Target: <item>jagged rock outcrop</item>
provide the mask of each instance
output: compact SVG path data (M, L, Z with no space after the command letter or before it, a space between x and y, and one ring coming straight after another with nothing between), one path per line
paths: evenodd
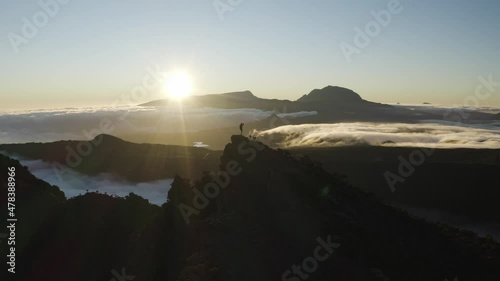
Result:
M198 210L193 201L205 197L209 203L196 214L190 212L188 224L181 228L197 238L183 240L185 248L190 244L195 250L184 253L182 257L203 256L210 264L185 261L182 271L185 276L196 275L196 269L217 268L217 280L274 280L282 278L287 269L310 256L318 237L331 236L340 246L330 258L320 264L317 271L308 275L308 280L344 279L349 280L382 280L380 276L392 280L442 280L460 275L465 280L476 278L479 274L482 280L494 280L500 275L500 271L494 263L500 259L499 245L491 239L478 238L475 234L432 223L410 216L403 211L381 203L371 196L348 184L339 176L326 173L320 165L307 158L295 159L285 151L271 149L261 143L252 141L242 136L232 136L222 155L219 175L212 178L207 177L191 185L184 179L177 179L178 189L192 196L184 195L185 201L179 202ZM182 222L184 218L177 205L169 208L176 209L177 222ZM222 182L216 197L209 191ZM291 279L293 275L285 275Z

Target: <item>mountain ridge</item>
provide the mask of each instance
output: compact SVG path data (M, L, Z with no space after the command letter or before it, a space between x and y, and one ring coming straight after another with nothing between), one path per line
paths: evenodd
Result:
M325 88L312 90L309 94L304 95L296 101L298 102L360 102L364 101L359 94L350 89L345 88L337 86L326 86Z
M121 177L132 182L144 182L172 178L177 173L184 175L189 175L194 171L198 173L212 166L217 159L217 152L206 148L175 145L168 145L130 142L111 135L101 134L90 140L72 141L61 141L45 143L10 144L0 144L0 151L30 159L38 159L49 163L72 167L76 171L89 176L95 176L103 173L107 173Z
M315 89L294 101L286 100L258 98L250 91L246 91L218 94L195 96L188 97L181 101L183 105L202 107L207 107L225 109L238 109L251 108L269 111L286 113L305 112L317 112L317 116L308 116L294 119L294 124L317 123L348 122L395 122L395 120L402 122L415 122L421 120L438 119L442 117L431 113L416 112L406 109L364 100L359 94L350 89L337 86L327 86L320 89ZM155 106L159 107L174 104L174 101L169 99L163 99L142 104L138 106Z
M489 238L480 238L473 233L444 225L427 222L381 202L373 196L351 185L341 176L326 172L319 164L306 157L295 157L283 150L276 150L240 135L232 135L219 160L219 169L201 173L190 179L176 176L167 197L168 201L161 208L153 206L144 199L131 193L123 199L92 192L66 200L59 190L39 181L34 184L42 184L38 189L47 191L45 197L19 196L20 210L30 210L19 214L22 226L40 216L42 224L29 230L32 235L19 250L21 272L19 280L66 280L69 274L88 280L106 280L113 268L126 270L127 274L141 280L217 281L228 280L273 280L286 279L288 269L311 255L320 238L336 245L336 249L308 276L308 280L351 280L364 281L397 280L405 281L438 280L458 276L463 280L497 281L500 276L500 245ZM0 155L0 168L15 165L21 179L33 178L17 162ZM182 203L199 211L191 212L187 223L180 207ZM1 184L7 184L7 173L0 176ZM46 264L47 257L64 256ZM36 189L24 188L25 193L36 194ZM1 198L7 198L6 189L2 189ZM26 234L27 228L19 228L19 233ZM213 193L217 185L220 192Z
M175 213L176 229L184 224L185 217L178 209L181 203L190 206L206 192L206 187L226 181L216 197L211 196L208 204L197 214L189 217L190 221L182 235L187 238L177 240L179 247L185 250L181 256L188 258L181 273L194 275L197 267L206 263L201 261L190 261L188 257L201 256L210 261L209 267L218 268L221 279L234 280L277 280L289 266L308 254L307 250L317 238L331 235L340 246L334 256L307 280L443 280L449 275L460 276L465 280L475 277L479 269L483 278L492 280L500 274L493 261L499 258L499 245L487 238L477 238L470 232L457 230L447 226L428 222L410 215L400 209L387 205L346 182L341 176L325 172L320 165L307 157L295 158L285 151L272 149L261 143L239 135L234 135L224 149L220 166L221 175L206 175L194 182L190 179L176 177L169 193L169 202L164 206ZM260 270L247 272L241 263L251 264ZM471 249L478 247L484 250L491 244L491 251L481 253ZM237 170L238 174L228 177L222 174ZM240 246L236 249L231 249L232 244ZM472 263L479 268L471 269ZM418 261L425 256L423 264Z
M350 89L329 85L321 89L314 89L308 94L303 95L303 96L295 101L275 99L266 99L257 97L249 90L222 93L218 94L211 94L187 97L190 99L205 102L210 99L214 99L227 98L250 102L260 101L264 100L268 101L292 103L297 102L305 102L309 101L324 102L335 101L342 102L344 97L348 102L359 101L364 101L359 94ZM170 104L172 101L169 99L162 99L141 104L138 106L162 106Z

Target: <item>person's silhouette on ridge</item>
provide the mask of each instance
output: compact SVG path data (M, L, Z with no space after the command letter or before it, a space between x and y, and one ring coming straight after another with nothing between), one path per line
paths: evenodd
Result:
M244 134L243 133L243 129L244 123L242 123L239 125L240 131L240 135Z

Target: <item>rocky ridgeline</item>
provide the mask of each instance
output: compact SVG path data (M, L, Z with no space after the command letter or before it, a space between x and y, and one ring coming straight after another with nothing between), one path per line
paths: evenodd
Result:
M492 281L499 276L500 272L495 262L499 261L500 247L491 239L478 238L475 234L432 223L413 217L402 211L379 202L373 197L346 183L341 176L327 173L316 163L305 157L298 159L292 157L285 151L271 149L259 142L252 141L242 136L231 136L231 143L225 146L219 173L206 173L200 180L192 181L177 177L169 194L168 210L174 213L176 229L184 229L184 237L176 242L186 251L183 256L187 258L180 275L192 280L201 265L206 271L203 276L218 276L219 280L306 280L338 280L441 280L462 276L464 280L479 278ZM310 272L300 263L308 257L321 237L331 237L331 243L340 245L328 259L318 264L315 272ZM294 271L286 271L294 265L300 265L302 269Z
M26 210L18 218L27 228L18 230L19 241L24 244L18 248L20 280L65 280L70 279L93 280L112 280L119 273L131 280L169 280L426 280L453 280L457 275L460 280L499 280L500 247L492 239L478 238L475 234L442 225L428 223L378 201L372 196L350 185L341 176L326 173L319 164L306 157L293 157L285 150L274 150L259 142L252 141L242 136L232 136L221 157L219 171L207 171L195 180L176 177L168 194L168 201L160 208L133 194L123 198L115 198L104 194L90 193L67 200L59 196L59 190L29 175L28 171L19 176L33 181L25 186L26 192L44 190L45 196L27 196L18 203ZM10 165L20 165L5 157L0 156L1 170ZM33 204L33 202L51 202L46 204ZM2 174L2 186L6 180Z

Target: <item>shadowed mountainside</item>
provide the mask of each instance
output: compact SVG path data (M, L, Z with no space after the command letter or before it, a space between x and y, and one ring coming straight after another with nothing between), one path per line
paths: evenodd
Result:
M378 272L392 280L439 280L453 276L461 276L466 280L475 277L477 268L469 271L471 264L484 266L489 265L483 278L490 279L499 273L489 261L492 254L498 258L498 245L490 239L479 239L469 232L455 230L446 226L427 223L422 220L409 216L404 212L382 204L374 198L343 181L341 177L327 173L319 166L306 158L295 160L286 151L274 150L240 136L233 136L231 143L226 146L221 161L221 170L227 170L228 164L235 160L241 167L241 174L233 177L216 200L212 201L200 215L191 221L193 234L202 239L201 243L193 247L185 256L202 256L209 260L220 260L215 266L225 269L221 274L231 280L237 276L239 280L276 280L293 264L308 256L316 237L324 237L330 234L339 236L337 242L341 244L332 258L320 265L321 269L310 276L310 280L382 280L373 273ZM171 209L181 203L192 205L193 193L187 181L177 178L169 194ZM477 247L484 249L484 243L494 245L495 250L489 253L471 250ZM194 186L202 193L210 180L206 178ZM259 269L248 272L243 264L234 261L234 257ZM232 244L240 246L232 251L224 248ZM187 238L183 244L186 248L194 242ZM183 223L178 211L178 224ZM195 265L189 264L189 270L194 270ZM209 222L217 222L212 227Z
M115 198L104 194L90 193L67 200L58 188L36 178L16 160L0 155L0 169L6 172L8 167L16 167L16 194L15 211L17 220L16 227L16 280L108 280L112 278L111 269L115 268L120 269L127 261L128 244L134 238L133 233L139 231L161 208L150 204L147 200L131 194L125 198ZM7 184L7 173L0 173L0 181L2 186L0 196L0 207L6 210ZM11 280L13 275L4 269L0 275L3 280ZM0 251L7 254L7 243L0 243ZM7 212L1 212L0 219L6 221ZM0 260L4 265L7 261L6 255L1 255Z
M6 166L16 166L19 189L29 193L43 190L48 196L32 197L53 207L49 209L30 205L23 195L18 202L26 211L18 216L27 226L31 216L43 216L41 223L28 234L19 228L19 240L25 243L24 250L18 252L19 260L20 280L67 280L69 275L84 280L108 280L114 277L111 270L123 271L139 280L286 280L282 274L312 255L319 238L336 243L328 258L319 263L316 271L308 273L308 280L395 280L410 281L451 279L458 275L461 280L499 280L500 246L490 239L478 238L475 234L442 225L429 223L382 203L373 197L344 181L342 177L326 172L307 157L296 159L284 150L275 150L241 136L233 136L225 148L220 160L219 174L204 173L200 179L193 181L176 176L168 196L169 201L161 208L150 205L146 200L132 194L125 198L115 198L103 194L89 193L66 201L57 189L35 179L16 161L0 155L1 170L6 170ZM189 206L198 210L189 215L187 224L180 206ZM0 175L3 193L7 182L5 175ZM210 185L210 196L204 199L204 194ZM214 196L215 185L219 186L219 194Z
M167 145L145 144L131 143L109 135L100 135L90 141L61 141L49 143L8 144L0 145L0 150L9 153L32 159L39 159L51 163L58 163L86 175L97 175L103 173L108 173L133 182L143 182L174 177L177 174L185 176L193 176L216 167L220 154L205 148Z
M441 210L451 214L468 218L477 223L485 222L500 221L500 208L498 204L500 197L500 191L496 184L500 167L500 150L488 149L437 149L419 165L411 164L409 156L416 151L421 151L417 148L410 148L360 146L354 147L319 148L303 148L289 150L294 156L306 155L321 164L324 169L330 172L344 174L351 183L377 195L381 200L410 207L421 208L432 210ZM384 175L388 172L398 175L400 170L405 171L414 171L401 182L397 182L394 186L396 191L392 192Z

